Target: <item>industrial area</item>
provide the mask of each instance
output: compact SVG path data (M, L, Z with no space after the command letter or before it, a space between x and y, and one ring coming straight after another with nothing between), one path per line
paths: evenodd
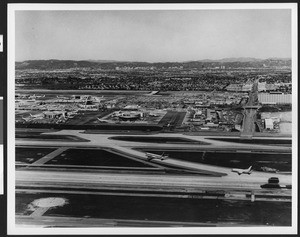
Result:
M121 91L112 96L108 92L98 91L99 92L91 91L91 94L69 94L62 96L59 91L48 93L46 90L45 93L16 93L16 121L17 127L29 127L33 124L42 124L50 127L54 124L67 125L84 125L98 127L105 126L134 124L134 125L159 127L160 126L170 130L195 132L200 131L235 132L241 132L243 129L242 125L245 118L245 110L243 110L249 101L249 93L245 92L174 92L166 93L157 91L147 92L136 91L136 93L127 94ZM291 115L290 111L291 99L291 94L287 94L275 92L268 93L257 93L256 97L256 101L258 113L254 120L255 126L254 131L262 133L289 133L292 131L287 127L289 122L291 126ZM268 108L280 112L276 113L266 112ZM160 130L163 128L156 128Z

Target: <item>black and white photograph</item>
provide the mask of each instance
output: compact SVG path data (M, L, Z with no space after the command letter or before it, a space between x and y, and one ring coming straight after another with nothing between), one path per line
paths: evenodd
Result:
M8 137L7 172L8 218L8 234L212 234L294 234L297 229L297 28L297 4L293 3L259 4L8 4Z

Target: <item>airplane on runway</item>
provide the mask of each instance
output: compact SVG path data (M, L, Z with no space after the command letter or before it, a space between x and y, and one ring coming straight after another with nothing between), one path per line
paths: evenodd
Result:
M101 123L106 123L108 122L99 118L96 119Z
M21 118L27 122L28 122L33 119L30 117L23 117Z
M17 99L27 99L31 96L30 95L24 94L25 95L21 94L16 94L15 97Z
M44 95L34 95L36 94L30 96L27 98L32 99L43 98L46 96Z
M23 117L21 118L27 122L28 121L39 119L43 119L44 117L44 113L40 114L32 115L30 112L29 117Z
M57 96L57 99L68 100L69 98L70 97L61 96Z
M232 172L235 172L239 174L237 175L246 174L250 175L251 174L253 170L252 171L252 166L251 166L247 169L238 169L236 168L232 169Z
M32 115L30 112L30 117L34 119L40 119L44 118L44 113L40 114L38 114Z
M162 154L163 155L152 154L154 153L146 153L147 159L149 161L153 160L154 159L164 160L170 157L168 155L164 155L164 151Z

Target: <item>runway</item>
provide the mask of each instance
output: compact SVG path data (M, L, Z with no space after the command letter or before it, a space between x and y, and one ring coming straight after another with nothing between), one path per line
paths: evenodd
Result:
M112 195L125 195L169 196L173 196L187 198L200 198L211 198L211 196L207 197L206 192L208 192L214 196L220 198L219 194L225 198L230 199L242 199L251 200L246 195L254 194L255 195L264 195L260 198L270 201L290 201L291 193L291 189L286 186L292 184L288 174L285 180L280 176L280 188L272 189L262 189L261 185L268 183L268 179L264 176L258 177L238 176L231 176L216 177L200 175L150 172L140 172L138 173L130 171L124 172L115 171L105 172L100 171L72 170L49 170L41 168L40 169L24 170L16 170L16 192L58 192L92 194L110 193Z
M80 185L78 184L86 185L90 184L94 186L110 185L139 186L147 185L148 186L154 185L164 187L192 187L209 188L213 187L215 188L244 190L255 189L260 189L259 185L267 183L268 177L262 176L246 176L230 175L222 177L211 177L195 175L182 176L178 175L153 175L131 174L101 173L73 172L45 171L32 171L18 170L16 173L16 180L17 184L32 183L45 183L62 184L66 183ZM289 177L282 175L280 178L280 184L291 184Z
M159 166L163 169L169 167L180 170L193 171L200 174L189 174L153 173L120 172L116 171L104 172L100 170L86 171L73 169L72 171L67 169L49 169L46 167L25 168L17 169L15 173L16 177L16 188L20 190L25 187L28 189L50 189L54 188L62 190L67 189L71 189L84 190L88 188L95 190L118 190L122 192L128 189L134 193L143 191L152 192L161 191L165 193L177 191L187 194L192 192L201 193L208 191L219 191L226 192L228 199L233 192L242 193L242 198L250 199L244 195L254 192L257 195L266 195L265 197L273 200L271 196L280 195L287 197L291 197L291 189L286 187L286 185L291 186L292 182L292 177L288 174L273 173L253 171L251 175L245 174L239 175L230 168L181 160L170 157L164 160L156 159L149 161L145 152L135 150L135 148L177 149L196 150L237 150L243 154L242 151L248 152L255 151L290 152L291 147L236 143L212 140L205 136L190 136L179 134L159 134L159 136L166 137L180 137L202 142L204 144L177 144L163 143L165 144L121 141L110 139L115 134L88 134L83 131L73 130L64 130L50 133L56 135L73 135L89 141L85 142L71 141L65 142L49 140L36 140L16 139L16 146L35 147L35 146L48 147L55 147L58 149L42 158L37 164L43 163L51 158L53 154L56 155L68 148L103 148L111 150L113 153L128 157L145 162L149 162ZM283 188L269 190L262 189L261 185L267 184L269 178L276 176L279 180L279 185ZM156 134L146 136L158 136Z

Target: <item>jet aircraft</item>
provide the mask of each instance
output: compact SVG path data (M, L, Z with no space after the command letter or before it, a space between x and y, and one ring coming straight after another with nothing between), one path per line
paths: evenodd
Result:
M244 174L248 174L249 176L252 172L252 166L251 166L247 169L240 169L236 168L232 169L232 172L234 172L238 174L239 175Z
M149 161L153 160L154 159L164 160L168 158L169 157L168 155L164 155L164 152L160 155L155 154L151 153L146 153L147 159Z

